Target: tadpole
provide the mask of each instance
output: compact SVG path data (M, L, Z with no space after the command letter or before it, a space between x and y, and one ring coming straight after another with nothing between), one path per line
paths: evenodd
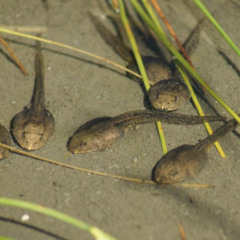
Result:
M200 124L204 121L220 121L225 119L217 116L205 116L205 117L180 114L164 111L142 110L137 111L130 111L114 117L104 117L96 118L80 126L78 130L69 139L67 145L69 151L73 153L82 153L105 150L105 149L109 148L123 137L126 129L130 126L134 126L140 124L151 123L158 120L168 124L189 125Z
M210 136L209 136L196 145L187 145L185 144L173 149L166 154L158 161L153 170L153 180L160 184L173 183L179 182L195 177L205 166L207 162L208 158L208 154L207 152L213 143L217 140L223 136L228 132L234 129L238 124L235 120L230 120L218 129Z
M51 113L45 108L45 103L44 80L44 62L42 54L40 42L37 42L37 50L34 63L35 71L35 82L33 94L31 102L30 107L27 106L19 113L13 118L12 128L12 132L14 137L19 145L23 148L27 150L36 150L40 148L45 145L48 139L53 135L55 122L53 117Z

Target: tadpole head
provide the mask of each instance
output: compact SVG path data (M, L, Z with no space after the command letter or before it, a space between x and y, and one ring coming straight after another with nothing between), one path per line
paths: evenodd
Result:
M171 79L167 79L169 80L163 80L159 82L152 86L149 92L149 98L151 103L154 108L159 109L171 111L176 110L180 108L189 101L190 97L187 87L179 80Z
M90 152L101 150L97 143L96 141L95 143L96 138L91 135L82 133L78 133L69 138L67 145L68 150L72 153L77 154L85 153Z
M13 128L12 132L15 139L20 146L25 149L29 151L37 150L38 149L44 146L49 138L53 135L54 129L54 119L52 115L48 112L45 113L39 116L31 116L31 118L27 115L20 112L21 113L17 114L13 120Z
M25 149L30 151L38 149L42 146L42 142L45 142L44 135L44 128L43 124L37 124L30 122L29 122L21 129L15 128L13 132L15 138L21 147Z
M162 58L151 56L142 56L142 58L146 71L148 78L151 84L154 85L160 81L168 79L173 77L173 70L166 61ZM127 65L127 69L128 68L135 72L139 72L139 70L134 60ZM140 79L133 75L128 73L129 76L133 79L137 81Z
M183 145L170 151L160 159L156 165L153 170L153 180L158 183L163 184L181 182L193 177L200 172L204 165L206 158L205 151L203 154L196 152L194 146L190 145Z
M91 120L80 126L78 130L74 133L72 137L69 138L67 145L69 151L76 154L80 153L84 153L98 151L102 151L111 147L123 134L125 131L111 123L111 117L102 117L96 118Z
M187 179L184 169L179 168L179 166L174 165L170 163L169 164L165 164L161 166L159 165L155 167L153 175L153 180L160 184L166 184L179 182L183 181ZM162 160L161 158L160 161Z
M87 128L80 128L73 136L69 138L67 145L69 151L76 154L80 153L84 153L98 151L102 151L108 148L112 147L113 144L123 135L123 131L113 126L102 126L102 124L97 124L93 127Z

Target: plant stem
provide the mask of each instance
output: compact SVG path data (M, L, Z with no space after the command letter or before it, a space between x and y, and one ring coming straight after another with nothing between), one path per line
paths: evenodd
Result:
M150 86L146 72L137 44L133 34L128 20L126 15L124 5L122 0L118 0L120 11L121 20L122 20L124 26L130 42L134 55L136 61L143 80L144 85L147 92L149 91L150 87ZM165 139L161 122L157 121L157 127L159 134L159 135L161 142L163 153L164 154L168 153L167 152L167 148Z
M234 50L240 57L240 51L239 49L227 34L220 25L214 18L208 10L200 0L193 0L195 3L201 10L212 23L218 31L223 37L227 42Z
M33 203L20 200L7 198L0 198L0 205L11 206L12 206L29 210L44 214L45 215L50 216L54 218L67 223L78 228L86 231L92 234L95 238L99 240L104 239L108 240L112 240L116 239L101 230L87 224L82 221L79 220L68 215L52 209L36 204Z
M190 93L191 97L198 112L200 116L204 116L204 113L198 100L195 93L187 76L184 72L181 67L177 65L179 71L182 76L183 79L186 85L187 86ZM218 141L215 142L215 147L216 147L221 157L225 158L226 156L223 150ZM206 129L210 136L211 134L212 136L213 132L211 128L209 123L205 121L204 120L204 124Z

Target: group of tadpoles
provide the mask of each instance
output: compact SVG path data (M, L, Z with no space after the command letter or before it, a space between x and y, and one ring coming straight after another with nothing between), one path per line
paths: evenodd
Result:
M178 109L186 102L190 99L189 94L186 87L168 64L159 58L150 56L143 56L143 59L149 79L153 83L149 93L150 101L156 110L139 110L127 112L114 117L100 117L87 122L79 127L72 137L68 138L67 147L70 152L76 154L81 154L96 151L102 151L112 147L117 141L123 137L125 132L128 127L153 122L159 120L164 123L181 125L200 124L206 121L225 121L225 118L217 116L193 116L175 113L170 111ZM55 121L51 113L45 107L44 78L44 65L40 42L37 41L35 63L35 83L32 97L30 105L26 106L21 112L14 116L11 122L11 135L22 148L29 151L36 150L44 146L48 140L54 133ZM170 151L161 158L153 168L152 177L155 182L162 184L180 182L193 177L200 172L207 162L207 150L216 140L237 126L236 120L230 120L217 130L210 136L195 145L182 145ZM99 32L104 36L106 41L112 45L116 49L116 43L118 44L119 54L127 56L128 66L135 70L136 66L131 50L122 43L92 14L89 14ZM9 145L11 144L10 136L6 128L0 125L0 142ZM4 148L0 148L0 160L8 156L9 151ZM125 54L121 54L122 49L125 49Z

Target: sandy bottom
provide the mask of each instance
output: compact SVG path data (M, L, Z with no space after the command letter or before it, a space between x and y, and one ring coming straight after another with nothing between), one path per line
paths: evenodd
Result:
M61 211L102 229L118 239L180 239L179 230L179 222L183 224L187 239L239 239L240 233L239 225L240 221L240 183L239 179L240 165L239 149L240 143L238 136L230 132L220 142L227 156L226 160L221 158L215 148L211 149L207 166L191 183L212 184L216 188L206 189L191 189L169 186L163 187L133 183L67 169L15 154L11 154L7 159L0 161L0 196L30 201ZM128 79L124 72L97 60L68 50L44 44L43 52L46 68L46 104L56 120L56 127L54 135L44 147L34 153L57 161L108 173L150 180L152 168L162 155L158 135L154 124L144 125L128 132L124 139L109 150L81 155L73 155L66 150L67 140L80 125L94 117L115 115L129 110L144 109L143 93L139 84ZM48 29L41 36L89 51L112 60L122 65L126 64L102 39L88 18L87 10L90 9L97 14L101 12L93 1L75 0L70 1L62 0L41 1L22 0L18 1L2 1L0 12L1 25L26 26L43 26ZM239 58L220 36L216 30L206 20L201 33L200 42L191 58L198 72L210 85L235 111L239 113L240 71ZM0 54L1 96L0 106L1 112L0 123L9 128L9 123L13 116L29 103L33 87L34 72L33 63L35 52L33 41L1 33L30 73L26 78L1 50ZM51 218L28 211L0 206L0 235L18 239L92 239L91 235ZM166 0L160 2L163 10L183 43L202 15L191 1L182 1ZM236 44L240 43L239 24L239 14L240 6L237 0L204 1ZM168 150L183 144L195 144L201 139L205 138L207 134L203 126L174 126L165 124L164 129ZM205 97L220 115L229 117L225 110L209 96ZM190 101L179 113L197 114ZM205 101L200 101L206 113L215 114ZM30 220L21 224L21 216L26 213L30 215ZM215 130L221 123L211 124ZM108 20L104 20L108 26ZM13 146L18 147L14 142Z

